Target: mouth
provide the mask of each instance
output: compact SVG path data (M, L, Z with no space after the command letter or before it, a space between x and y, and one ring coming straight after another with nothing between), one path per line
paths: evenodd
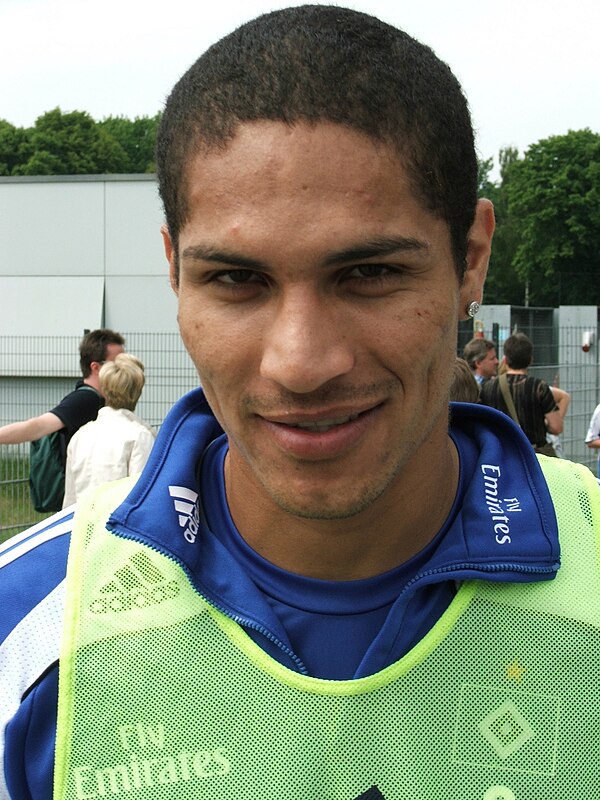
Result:
M311 432L320 433L324 433L334 428L356 420L363 412L358 412L334 418L322 419L317 421L301 422L288 422L280 421L280 423L288 427L297 428Z
M384 403L380 402L352 409L332 408L318 412L294 411L259 416L271 440L280 450L296 459L308 461L320 461L336 458L354 449L361 442L373 425Z

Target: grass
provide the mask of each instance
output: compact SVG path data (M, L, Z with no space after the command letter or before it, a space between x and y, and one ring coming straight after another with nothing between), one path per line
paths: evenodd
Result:
M39 513L34 510L30 497L28 479L29 463L27 458L19 457L2 457L0 461L0 543L33 524L49 516L47 513Z

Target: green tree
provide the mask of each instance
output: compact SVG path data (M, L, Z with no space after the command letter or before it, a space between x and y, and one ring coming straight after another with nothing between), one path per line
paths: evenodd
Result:
M478 160L478 197L485 197L493 201L492 195L496 194L497 186L490 178L490 174L494 166L494 160L492 156L484 160Z
M28 139L26 131L13 125L6 120L0 119L0 175L8 176L12 174L14 169L29 153L28 144Z
M492 251L484 295L485 302L491 304L502 304L521 305L525 304L526 290L525 281L517 273L513 265L514 256L518 243L518 236L514 217L508 209L507 191L513 165L518 161L518 150L511 146L499 151L500 183L496 184L489 181L480 185L480 196L485 196L494 203L496 222L496 229L492 245Z
M600 304L600 135L585 129L541 140L526 151L524 158L511 164L506 185L508 212L513 224L517 243L512 262L518 276L528 284L530 305L583 304Z
M39 117L33 128L28 130L28 157L14 167L11 174L24 175L57 174L93 174L123 172L127 165L127 156L121 145L111 137L110 133L100 127L86 112L76 111L65 113L57 108Z
M108 133L113 139L119 143L125 152L128 160L125 172L134 173L147 173L155 171L155 143L157 130L160 119L160 113L152 117L137 117L133 120L121 116L115 117L109 117L98 123L100 128Z

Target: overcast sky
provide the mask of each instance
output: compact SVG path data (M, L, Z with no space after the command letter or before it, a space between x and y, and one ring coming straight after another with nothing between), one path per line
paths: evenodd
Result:
M0 117L18 126L31 126L39 115L58 106L64 111L85 110L98 120L110 115L139 116L156 114L175 81L205 48L238 25L264 11L299 3L271 0L119 0L0 0ZM596 0L410 0L363 0L346 5L374 14L430 45L453 68L469 98L481 157L496 156L501 147L514 144L522 154L529 145L544 137L586 127L600 133L600 3Z

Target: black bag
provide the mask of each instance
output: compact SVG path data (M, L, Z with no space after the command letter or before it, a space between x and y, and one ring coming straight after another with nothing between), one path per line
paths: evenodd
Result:
M30 443L29 481L31 496L35 510L39 512L56 512L62 509L65 486L65 472L67 453L67 437L64 428ZM77 387L77 390L87 390L99 394L90 386L84 384Z
M65 457L64 436L61 431L57 431L30 443L29 483L31 496L35 510L39 512L55 512L61 510L64 496L65 482Z

